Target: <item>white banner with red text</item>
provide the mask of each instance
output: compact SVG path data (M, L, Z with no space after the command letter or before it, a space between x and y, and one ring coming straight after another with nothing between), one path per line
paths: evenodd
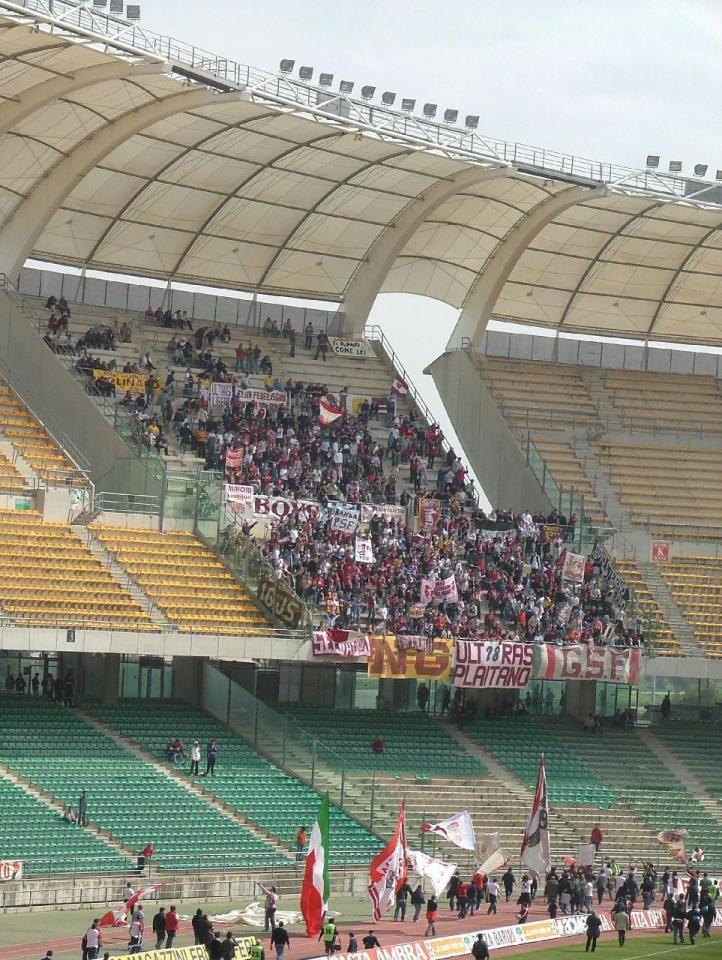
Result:
M439 580L422 579L420 591L420 600L424 603L436 602L443 603L456 603L458 599L457 587L454 575Z
M483 641L457 640L455 644L454 657L450 679L454 686L463 688L486 689L522 689L527 687L532 677L534 650L533 645L508 641Z
M8 882L23 879L23 860L8 860L0 860L0 882Z
M371 643L368 635L351 631L331 629L326 631L314 631L312 646L314 656L333 656L343 658L368 658L371 654Z
M583 680L594 680L613 683L634 684L639 680L642 660L641 650L637 648L602 647L575 645L560 647L549 644L542 644L538 647L540 654L539 666L535 676L539 679L552 680L574 679Z

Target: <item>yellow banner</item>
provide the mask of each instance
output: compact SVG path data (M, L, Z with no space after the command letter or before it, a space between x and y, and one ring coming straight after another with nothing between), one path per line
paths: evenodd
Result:
M147 374L129 373L125 373L121 371L111 371L93 368L93 377L95 380L102 378L110 380L115 384L117 390L124 392L128 391L141 394L145 392L145 385L147 378Z
M438 638L434 640L434 653L428 653L412 650L399 651L395 636L371 636L372 652L368 662L368 676L391 679L412 679L443 680L448 679L451 665L453 643L450 639Z
M112 958L115 960L208 960L208 953L204 945L176 947L165 950L144 951L130 955L124 955ZM255 936L245 936L236 939L237 943L235 954L235 960L249 960L251 947L260 942Z

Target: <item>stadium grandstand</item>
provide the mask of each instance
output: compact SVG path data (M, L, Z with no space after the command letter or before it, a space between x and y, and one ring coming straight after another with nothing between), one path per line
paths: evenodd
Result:
M722 716L722 395L720 387L722 188L720 183L594 162L480 136L475 117L443 124L292 76L294 63L271 75L146 30L130 7L63 0L0 0L0 798L0 910L66 906L117 911L132 884L148 899L219 905L217 925L267 923L277 887L293 933L301 932L297 904L311 828L330 797L328 867L341 915L358 924L372 861L393 837L401 808L426 898L433 887L421 859L456 866L467 882L495 855L476 906L511 869L517 877L497 923L524 924L529 863L519 850L534 808L537 832L551 831L559 889L537 869L532 919L551 923L575 896L579 923L590 883L598 906L640 901L649 882L659 903L692 880L698 867L722 876L722 769L716 729ZM391 291L436 298L459 311L445 351L428 367L460 442L448 439L371 313L378 294ZM468 810L478 841L460 845L438 825ZM482 922L453 907L441 926L470 934ZM404 909L393 943L419 940ZM183 913L180 943L206 943ZM294 957L317 956L310 940Z

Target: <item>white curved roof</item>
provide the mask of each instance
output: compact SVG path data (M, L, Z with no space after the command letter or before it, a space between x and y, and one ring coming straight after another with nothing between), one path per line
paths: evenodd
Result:
M111 52L67 29L32 29L0 2L0 239L19 236L18 253L57 262L226 287L344 302L358 278L384 252L378 289L423 294L473 311L475 291L495 258L509 257L508 268L493 291L493 316L567 330L713 342L722 340L722 207L663 195L665 190L545 175L492 156L443 148L269 96L254 89L221 91L170 72L164 57L130 49ZM515 237L528 234L522 249L509 253ZM29 209L39 223L37 232L26 224Z

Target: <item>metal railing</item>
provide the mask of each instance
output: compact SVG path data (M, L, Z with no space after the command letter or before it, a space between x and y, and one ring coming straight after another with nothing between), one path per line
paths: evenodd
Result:
M138 24L69 0L0 0L0 9L9 17L33 21L78 42L87 42L88 38L100 40L118 55L170 63L184 79L192 72L192 78L223 90L239 89L288 106L295 106L324 120L354 130L367 129L379 135L434 148L455 156L525 169L532 173L552 174L595 186L609 184L628 191L683 198L687 201L717 208L717 201L703 199L706 193L718 197L716 183L667 174L653 169L640 170L613 163L595 161L543 148L481 135L473 129L444 124L383 105L362 100L281 74L274 74L239 63L186 42L150 31Z
M406 370L398 354L380 326L368 323L364 330L364 338L370 341L379 343L386 355L394 371L404 382L415 405L429 426L433 425L439 428L443 437L442 446L443 452L448 453L451 447L443 432L436 418L431 411L416 388L412 379ZM475 484L472 487L472 499L478 506L479 494Z

